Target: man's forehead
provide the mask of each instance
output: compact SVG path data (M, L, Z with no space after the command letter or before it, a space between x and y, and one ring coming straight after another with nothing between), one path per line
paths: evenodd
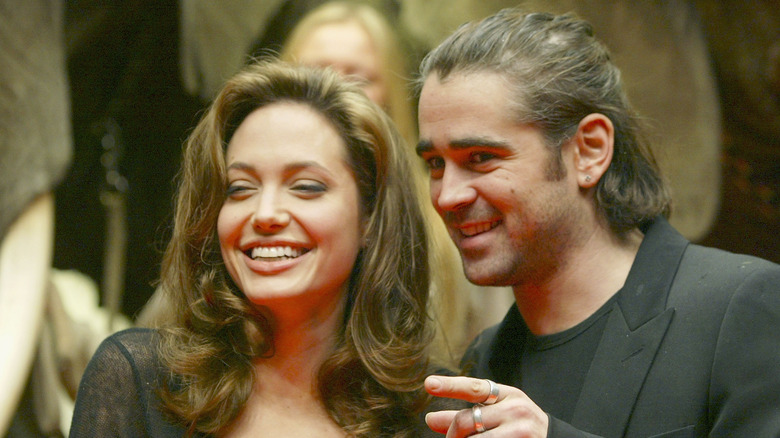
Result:
M437 72L430 73L425 79L420 90L418 105L420 112L447 105L465 108L484 106L495 107L508 111L513 105L514 97L512 92L514 88L504 75L496 72L484 70L476 71L455 71L442 78Z
M502 82L506 84L512 81L514 76L506 71L499 70L490 66L472 65L454 68L443 74L441 71L433 70L425 76L423 83L434 80L439 83L444 84L455 81L469 82L474 81L478 83L485 80L494 80Z
M427 90L439 87L446 87L454 83L459 87L473 88L477 89L480 82L493 79L504 78L497 73L485 70L469 71L458 70L450 72L445 76L436 71L431 72L425 79L422 84L421 90L421 94Z
M421 153L437 148L463 149L478 146L490 146L504 138L498 132L505 132L513 126L511 104L507 95L505 82L499 74L485 71L478 72L455 72L442 79L435 71L426 78L421 91L418 110L420 141L417 146L417 152Z

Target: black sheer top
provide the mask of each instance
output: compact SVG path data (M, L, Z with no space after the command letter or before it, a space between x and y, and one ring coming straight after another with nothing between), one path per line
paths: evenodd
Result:
M160 408L161 402L155 390L161 381L160 377L164 371L158 362L156 350L156 332L149 329L133 328L114 334L102 343L88 365L80 384L70 434L71 438L93 437L170 438L185 436L185 428L165 417ZM426 410L433 411L447 409L462 409L466 407L466 403L437 399ZM424 421L424 412L415 426L415 437L441 437L428 428Z

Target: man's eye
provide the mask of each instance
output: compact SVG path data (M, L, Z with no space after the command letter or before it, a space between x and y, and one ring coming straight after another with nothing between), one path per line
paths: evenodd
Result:
M444 160L440 157L433 157L425 160L425 162L429 170L438 170L443 168L444 166Z
M470 159L471 162L477 164L483 163L491 160L495 158L496 157L494 154L485 152L479 152L471 154Z

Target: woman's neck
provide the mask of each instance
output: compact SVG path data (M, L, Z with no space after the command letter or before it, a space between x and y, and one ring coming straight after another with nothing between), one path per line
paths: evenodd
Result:
M317 379L319 368L333 350L338 332L343 320L343 311L332 311L313 315L292 317L276 313L273 356L254 360L255 372L255 385L243 411L224 435L228 437L256 436L258 430L262 430L264 436L283 436L342 437L345 433L328 414L319 394Z
M343 323L344 307L344 298L327 305L307 312L295 312L283 313L279 311L274 311L274 318L273 357L257 359L255 364L258 380L265 374L280 376L289 376L289 379L306 381L312 379L318 369L333 349L339 331Z

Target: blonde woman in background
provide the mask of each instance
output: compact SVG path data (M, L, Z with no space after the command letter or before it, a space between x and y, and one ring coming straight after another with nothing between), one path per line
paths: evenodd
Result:
M330 67L342 75L358 82L365 93L388 113L411 148L417 141L416 122L408 86L408 70L397 34L384 16L368 4L342 1L324 3L305 15L291 32L281 52L281 58L287 61L322 67ZM430 229L430 262L434 312L437 316L438 331L434 354L451 362L457 361L471 338L483 328L499 321L513 301L511 291L503 288L489 288L472 285L465 277L459 255L430 202L426 171L421 163L415 167L414 180L409 183L424 202L421 206Z

